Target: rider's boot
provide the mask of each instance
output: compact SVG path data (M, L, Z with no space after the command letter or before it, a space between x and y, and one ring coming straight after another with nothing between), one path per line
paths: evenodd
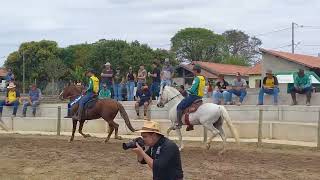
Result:
M182 119L183 111L181 110L177 110L177 118L176 123L174 129L180 129L182 126Z
M81 120L83 108L81 107L79 107L78 111L73 117L73 119L80 121Z

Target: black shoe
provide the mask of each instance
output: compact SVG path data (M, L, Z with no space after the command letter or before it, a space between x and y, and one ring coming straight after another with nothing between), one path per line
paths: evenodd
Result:
M63 118L72 118L72 116L68 115Z

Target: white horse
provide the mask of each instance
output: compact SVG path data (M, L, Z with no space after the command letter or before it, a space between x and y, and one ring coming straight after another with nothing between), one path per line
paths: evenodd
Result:
M223 141L223 148L222 153L224 150L226 141L226 137L222 127L224 119L225 120L231 132L234 137L236 142L239 143L239 139L237 131L233 125L230 117L227 111L224 106L217 105L212 103L204 103L198 108L196 112L190 113L189 118L190 124L195 125L202 125L209 130L213 134L209 138L206 145L208 150L210 148L211 142L214 137L219 134ZM183 97L178 90L172 87L166 86L163 89L157 104L158 107L163 107L167 104L168 105L169 117L172 123L171 127L167 131L167 136L173 130L176 122L177 114L176 110L177 106L183 99ZM181 130L176 128L176 133L179 139L179 149L182 150L184 146L183 144ZM183 125L185 122L183 119Z

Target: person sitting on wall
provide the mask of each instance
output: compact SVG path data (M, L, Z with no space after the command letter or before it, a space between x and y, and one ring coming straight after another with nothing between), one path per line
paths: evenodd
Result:
M0 117L2 116L3 106L14 106L12 116L15 117L18 109L19 103L20 93L17 89L16 91L16 86L15 84L11 82L7 88L6 99L1 101L0 102Z
M265 94L273 95L274 99L274 105L277 105L278 103L278 92L279 94L278 82L277 77L273 75L272 70L267 70L266 75L263 80L263 84L259 92L258 105L263 105L264 94L267 93Z
M224 79L224 75L220 74L216 83L216 88L213 92L212 99L213 97L213 103L218 105L222 104L222 99L224 99L224 103L227 103L228 99L227 100L229 93L227 90L229 83Z
M137 102L135 104L135 108L138 119L140 116L139 111L139 107L143 105L144 107L144 118L145 120L149 118L147 118L147 114L148 106L149 106L151 102L151 98L152 96L147 84L142 84L142 88L137 90L136 99L137 97Z
M99 90L99 94L98 98L101 99L107 99L111 98L111 92L107 85L107 83L103 83L102 86L103 87Z
M309 106L310 106L310 102L311 98L312 88L311 79L310 75L305 74L303 69L299 69L299 71L296 76L296 74L294 74L294 85L292 89L290 91L292 98L292 105L296 105L298 104L296 98L296 93L302 94L306 94L307 99L306 101L306 105Z
M234 94L240 98L238 103L235 103L240 106L242 104L245 97L247 93L246 88L247 88L247 84L245 79L242 78L240 73L238 72L237 71L236 78L235 80L234 78L232 85L232 89L231 89L227 91L229 92L226 98L227 105L230 104L231 104L232 96L232 94Z

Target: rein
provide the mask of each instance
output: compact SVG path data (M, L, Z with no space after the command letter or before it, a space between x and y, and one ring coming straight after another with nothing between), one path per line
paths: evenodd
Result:
M169 99L166 103L168 103L177 97L181 95L181 93L180 93L175 96Z

